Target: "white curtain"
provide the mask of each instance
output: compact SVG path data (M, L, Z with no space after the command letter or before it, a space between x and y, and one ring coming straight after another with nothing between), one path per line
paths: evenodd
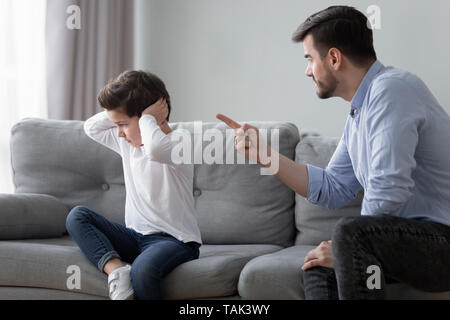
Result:
M14 188L12 180L10 154L10 138L12 126L23 118L32 117L47 118L45 59L45 22L46 0L0 0L0 119L1 123L0 128L0 193L14 193Z

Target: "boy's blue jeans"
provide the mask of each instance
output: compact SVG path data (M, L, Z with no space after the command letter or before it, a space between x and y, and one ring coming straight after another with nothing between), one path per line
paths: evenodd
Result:
M163 278L176 267L185 262L198 258L200 244L195 242L185 243L165 233L143 235L130 228L110 220L84 206L76 206L70 212L66 221L66 229L88 259L102 272L106 263L111 259L117 258L131 265L131 280L136 299L140 300L163 299Z

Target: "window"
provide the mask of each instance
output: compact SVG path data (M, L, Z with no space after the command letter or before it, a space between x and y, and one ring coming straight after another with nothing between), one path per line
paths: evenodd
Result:
M23 118L32 117L47 118L45 75L45 18L46 0L0 0L0 122L0 193L14 193L9 147L12 126Z

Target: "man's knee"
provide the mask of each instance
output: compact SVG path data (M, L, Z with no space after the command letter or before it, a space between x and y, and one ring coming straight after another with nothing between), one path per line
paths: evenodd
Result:
M362 229L367 223L367 217L359 216L349 216L340 218L333 229L332 237L332 241L333 245L340 243L344 241L348 241L352 239L359 234Z

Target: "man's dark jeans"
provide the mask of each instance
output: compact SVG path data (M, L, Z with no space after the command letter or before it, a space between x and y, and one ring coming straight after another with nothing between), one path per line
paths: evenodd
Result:
M322 267L315 267L302 272L306 299L311 300L344 299L384 299L386 283L393 282L402 282L422 291L433 292L441 292L450 290L450 226L428 221L402 218L387 215L372 216L345 217L339 220L335 227L332 238L332 249L334 269ZM368 266L377 266L380 270L380 290L370 285L374 273Z
M165 233L159 233L147 235L143 235L130 228L110 220L84 206L76 206L70 212L66 221L66 229L85 255L100 271L104 273L104 266L110 259L117 258L131 265L131 280L136 300L151 300L163 298L163 279L169 272L182 263L198 258L200 244L195 242L185 243Z

